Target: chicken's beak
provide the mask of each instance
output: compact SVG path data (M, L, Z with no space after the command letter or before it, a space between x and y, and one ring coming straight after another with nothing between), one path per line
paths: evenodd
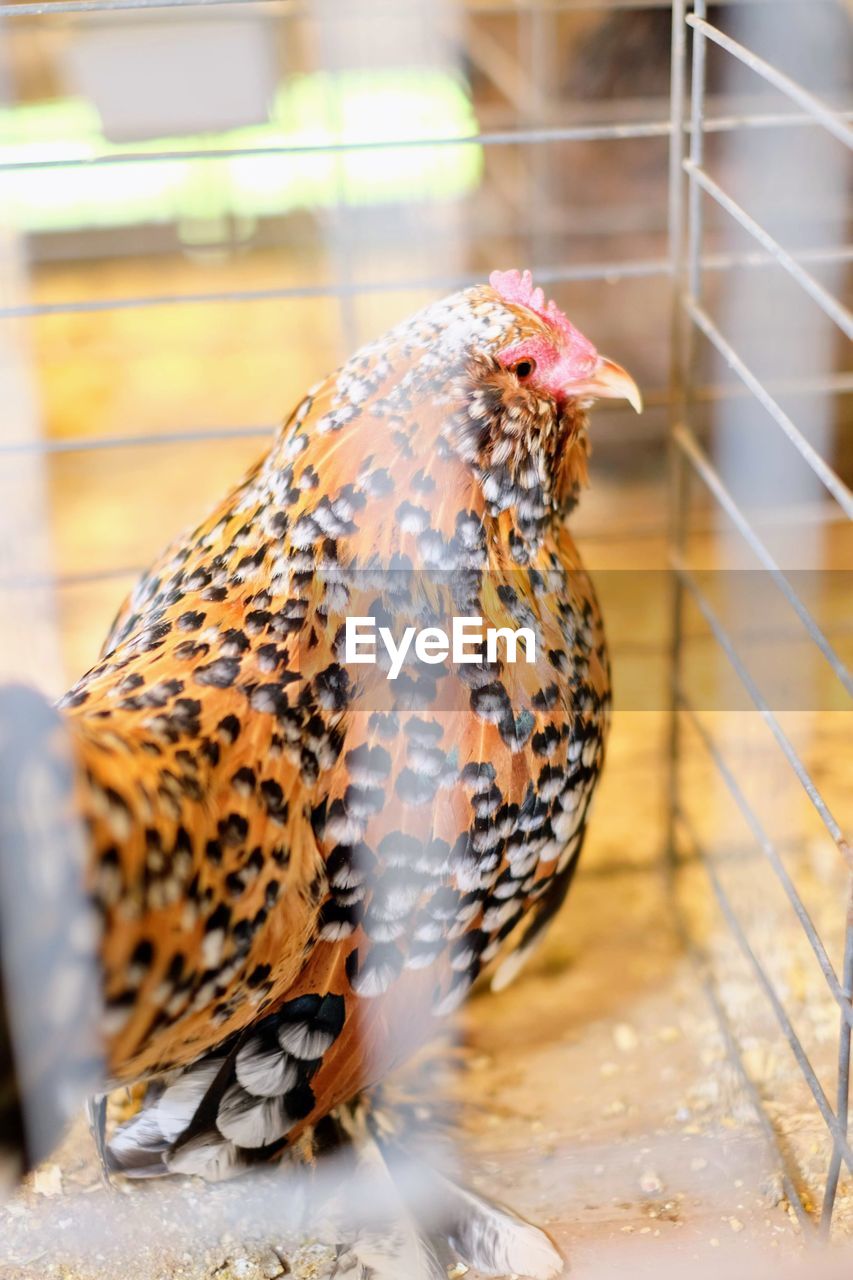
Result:
M605 398L626 399L637 413L641 413L643 408L641 394L634 380L621 366L610 360L600 356L598 362L591 376L585 379L580 387L572 386L572 395L587 395L597 398Z

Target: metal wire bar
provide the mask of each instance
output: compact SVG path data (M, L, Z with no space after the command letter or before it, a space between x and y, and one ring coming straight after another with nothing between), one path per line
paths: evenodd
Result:
M137 10L176 9L191 8L204 9L225 6L237 9L257 5L286 2L286 0L38 0L32 3L8 4L0 5L0 19L24 16L47 17L54 15L68 15Z
M685 172L723 209L766 250L801 287L821 309L849 338L853 341L853 313L840 302L797 262L795 258L786 250L726 192L715 182L705 170L695 166L691 160L685 160L684 165Z
M441 277L357 281L310 286L284 286L267 288L171 294L136 295L101 299L70 300L56 303L24 303L0 308L0 319L19 319L179 305L238 303L327 298L349 295L418 291L453 290L481 283L482 275L467 274ZM588 263L566 268L537 268L537 280L544 284L554 284L600 280L610 283L622 280L671 276L672 264L667 258L646 259ZM772 265L774 260L760 251L710 254L701 259L702 270L725 271L735 267L755 268ZM853 247L807 249L796 254L799 261L825 265L853 262Z
M338 298L344 293L357 294L463 288L479 282L478 278L472 275L433 279L419 279L353 282L345 286L340 283L312 286L285 286L261 289L175 294L143 295L42 304L38 303L16 305L0 308L0 319L74 314L190 304L210 304L326 298ZM618 264L596 264L560 271L537 270L537 280L552 284L575 280L617 279L624 277L636 278L668 274L669 264L663 259Z
M853 393L853 369L849 372L831 373L801 377L774 379L767 385L772 394L789 396L818 394L845 395ZM706 403L751 398L751 391L741 384L698 385L692 389L694 401ZM651 406L657 403L655 391L644 393L644 403Z
M553 143L668 138L672 129L670 119L604 124L585 124L491 131L455 136L439 135L422 138L399 138L305 144L287 144L246 147L203 147L43 158L32 160L12 160L0 162L0 173L100 167L106 165L160 163L267 157L291 157L370 152L399 149L409 150L477 145L491 147L545 145ZM705 132L724 133L746 128L760 129L813 126L817 123L809 114L776 112L751 115L731 115L712 118L704 123ZM839 112L840 118L853 121L853 111ZM688 123L681 126L689 132L691 127Z
M837 1113L839 1122L845 1133L849 1133L850 1087L851 1079L851 1029L849 1023L842 1017L839 1047ZM831 1159L821 1213L821 1229L825 1236L829 1231L837 1192L843 1154L835 1143ZM844 963L844 984L849 999L853 1002L853 873L851 876Z
M782 1031L825 1122L849 1170L853 1173L853 1150L828 1100L802 1043L764 967L752 948L745 930L715 869L712 858L704 848L687 815L681 810L678 815L690 832L692 839L702 854L701 860L708 875L716 898L728 926L755 975L771 1006ZM689 704L679 696L679 703L685 711L689 711Z
M763 853L754 847L753 841L743 844L722 846L714 852L715 863L720 867L754 867L763 862ZM777 850L781 853L795 858L803 852L802 838L796 832L788 836L777 836L775 843ZM678 864L682 867L696 865L699 861L698 852L690 852L680 848L678 852Z
M670 553L670 562L680 581L687 588L754 705L779 745L810 801L847 862L851 861L850 847L840 826L793 745L744 664L733 642L680 554L674 548Z
M687 22L697 34L707 38L730 54L810 114L831 134L846 146L853 149L853 131L826 103L774 66L706 21L699 11L698 2L695 15L688 16Z
M91 452L103 449L117 449L206 442L213 440L224 441L268 436L277 429L277 424L249 424L230 427L206 427L158 433L138 433L125 436L84 437L67 440L61 439L5 443L0 443L0 456L20 456L34 453L56 455Z
M681 692L680 704L724 781L740 812L780 883L803 929L823 975L847 1025L853 1028L853 1006L831 961L810 914L794 884L775 845L746 797L729 765L693 707Z
M672 275L675 280L682 253L683 231L683 142L685 130L684 105L686 74L686 0L673 0L672 38L670 77L670 128L668 212L669 249Z
M96 167L104 165L267 157L331 155L400 149L409 150L477 145L493 147L665 137L669 135L670 127L667 121L637 123L586 125L486 132L456 136L437 135L433 137L384 139L360 142L346 141L311 144L244 147L195 148L180 150L133 152L39 159L30 161L12 161L0 163L0 173L62 168Z
M853 677L763 542L725 485L718 471L687 426L682 422L673 429L673 439L737 529L752 552L768 572L849 694L853 695Z
M67 15L136 10L196 8L201 10L223 6L236 10L257 6L280 5L288 10L288 16L303 15L309 11L305 5L287 0L32 0L26 0L20 4L0 4L0 17L40 17L54 14ZM669 8L672 0L512 0L502 4L487 0L483 3L473 0L468 6L473 13L514 15L545 8L549 13L582 10L606 12L624 10ZM801 0L716 0L727 7L741 7L747 4L764 5L801 2ZM816 0L820 3L832 4L834 0Z
M532 10L545 9L550 13L577 10L617 10L670 8L672 0L505 0L504 4L497 0L466 0L466 6L473 12L511 14L518 12L525 13ZM801 4L803 0L715 0L721 7L732 8L768 5L779 3L794 3ZM830 4L837 3L837 0L816 0L816 3Z
M31 573L25 576L11 577L0 579L0 591L15 590L29 591L49 588L57 591L92 585L126 577L139 578L146 566L137 564L128 566L118 566L97 570L88 570L84 572L73 572L60 575Z
M693 320L733 370L751 390L758 401L781 428L807 464L837 501L847 516L853 520L853 492L807 440L791 418L771 395L722 334L703 307L690 296L685 296L683 303Z
M670 545L679 557L684 549L688 492L685 461L672 436L673 428L688 417L688 393L695 362L695 334L693 326L686 326L680 298L692 274L685 251L685 234L689 237L690 252L697 257L701 251L701 241L696 237L691 187L688 226L684 225L685 214L684 131L687 85L687 0L680 0L673 4L670 91L673 129L669 160L669 216L677 220L669 229L672 280L670 377L672 390L672 406L668 446ZM675 878L677 843L676 825L679 801L679 763L682 747L681 725L674 694L680 674L685 629L684 586L677 574L673 578L670 606L671 642L670 648L671 690L667 738L667 818L666 837L667 867L673 902L677 901ZM703 142L697 137L695 108L697 87L694 43L694 60L689 127L691 152Z
M310 286L285 286L269 288L176 294L142 295L121 298L89 299L52 304L29 304L0 308L0 319L131 309L153 306L329 298L365 294L462 289L482 282L482 275L468 273L452 276L340 282ZM537 280L545 285L575 281L612 280L666 275L670 272L667 259L649 259L609 263L590 263L568 268L537 268Z
M474 12L499 13L507 14L544 8L549 12L562 12L576 10L617 10L670 8L672 0L505 0L504 4L494 0L466 0L467 7ZM802 4L803 0L714 0L721 7L732 8L757 7L789 3ZM837 0L814 0L819 4L837 4Z
M218 426L196 426L160 432L133 432L120 436L84 436L67 439L46 439L0 442L0 456L24 456L36 453L61 455L104 450L179 444L195 444L249 438L264 438L277 429L280 423L261 423ZM772 383L770 389L776 393L790 396L820 394L832 395L853 394L853 372L846 374L832 374L821 377L785 379ZM707 404L747 398L751 394L743 385L701 385L692 389L693 402ZM644 390L644 403L647 411L654 408L664 408L672 404L671 392L666 389ZM629 407L615 404L610 407L610 413L632 413ZM821 511L821 523L830 523L830 511ZM790 511L787 507L781 517L786 523L790 522Z
M704 124L705 102L706 46L702 33L694 33L692 64L690 124L691 129L689 159L694 168L700 168L704 160ZM695 182L690 177L688 197L687 287L692 297L699 298L702 284L700 260L703 238L703 213L700 194ZM695 0L695 12L703 19L707 10L705 0Z
M707 118L704 123L704 133L722 133L738 131L747 128L765 129L780 127L802 127L807 126L820 127L820 123L809 114L778 112L776 113L759 113L747 116L720 116ZM845 110L838 112L839 118L846 121L853 121L853 112ZM688 131L690 127L688 122L684 127Z
M279 428L280 423L266 423L217 426L197 426L159 432L133 432L120 436L83 436L66 439L46 439L0 442L0 456L25 456L35 454L63 455L115 449L167 446L174 444L194 444L250 438L265 438ZM771 385L773 389L789 396L819 394L835 395L853 393L853 373L846 375L828 375L822 378L785 379ZM707 404L746 398L750 394L746 388L732 385L712 385L693 388L694 402ZM668 390L644 390L644 403L647 411L654 408L665 408L673 402ZM634 411L620 405L612 405L610 413L629 413ZM821 523L828 523L832 516L827 512L821 512ZM790 521L790 511L786 508L784 518L786 523Z

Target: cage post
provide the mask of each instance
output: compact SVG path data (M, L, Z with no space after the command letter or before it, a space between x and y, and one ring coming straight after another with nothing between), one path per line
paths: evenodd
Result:
M670 83L670 126L668 192L668 237L671 275L670 366L671 419L668 446L669 506L669 537L671 546L681 553L685 534L685 462L675 443L675 432L686 418L686 393L684 356L686 339L680 296L684 283L684 170L685 146L684 113L686 84L687 32L686 20L687 0L674 0L672 10ZM667 770L667 825L665 853L670 876L674 876L677 859L675 822L678 806L678 766L680 750L679 715L677 696L683 636L684 590L678 575L671 576L670 619L670 692Z
M700 302L701 286L701 257L703 234L702 192L693 174L692 170L702 166L704 159L704 139L706 48L704 32L694 25L691 83L690 141L689 154L691 171L688 176L689 205L687 259L687 285L689 296L694 302ZM694 17L703 21L706 14L706 0L695 0Z

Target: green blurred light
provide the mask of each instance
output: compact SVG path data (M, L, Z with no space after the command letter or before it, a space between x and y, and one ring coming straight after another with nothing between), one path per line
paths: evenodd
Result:
M5 221L27 232L65 231L156 223L214 222L229 216L250 219L345 204L360 205L457 199L477 188L484 164L479 144L404 147L322 154L251 156L194 160L153 160L142 163L85 165L0 172L0 203ZM369 72L317 73L294 76L278 89L268 123L214 134L178 136L119 146L106 141L96 108L83 100L69 99L0 109L0 165L174 150L216 150L225 148L300 147L466 137L479 131L472 104L462 84L448 73L419 69Z

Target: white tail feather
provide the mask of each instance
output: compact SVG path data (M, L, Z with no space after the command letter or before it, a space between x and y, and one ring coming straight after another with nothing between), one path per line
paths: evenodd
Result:
M204 1061L197 1066L184 1071L164 1090L155 1103L153 1114L165 1139L170 1143L174 1142L190 1124L198 1107L221 1066L222 1059L217 1058Z
M168 1172L202 1177L211 1182L226 1180L243 1171L245 1167L234 1144L209 1134L203 1134L191 1140L166 1157Z
M427 1224L431 1239L444 1239L461 1262L485 1275L497 1277L511 1275L532 1280L553 1280L565 1271L565 1262L546 1234L505 1207L488 1201L439 1172L430 1162L390 1143L381 1143L382 1153L414 1219Z
M360 1232L351 1250L372 1280L447 1280L446 1268L439 1259L432 1241L421 1231L419 1224L397 1186L379 1145L366 1129L359 1123L357 1140L358 1162L365 1169L371 1189L370 1196L374 1208L381 1206L382 1227Z
M496 993L503 991L514 981L526 965L538 946L542 936L538 936L534 941L526 946L520 946L500 962L491 980L490 986L492 991Z
M432 1246L420 1236L415 1228L409 1224L401 1224L397 1229L379 1233L360 1234L351 1250L372 1280L421 1280L447 1280L447 1271L440 1262Z
M446 1228L450 1244L463 1262L489 1276L503 1276L510 1274L533 1280L551 1280L565 1272L565 1262L545 1233L504 1207L488 1202L469 1190L449 1182L440 1175L436 1175L447 1189L448 1203L453 1205L453 1218Z

